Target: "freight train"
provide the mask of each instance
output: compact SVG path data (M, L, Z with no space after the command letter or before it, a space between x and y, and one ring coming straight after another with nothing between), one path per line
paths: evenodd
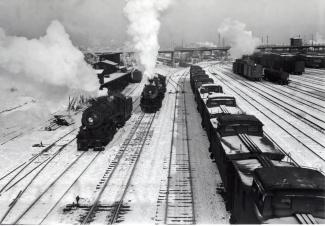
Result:
M255 63L255 62L248 58L245 58L241 59L236 59L236 60L233 64L233 72L249 79L250 80L257 81L255 80L260 81L263 77L263 66L259 64Z
M255 53L257 54L253 54L252 59L254 59L256 63L260 63L263 67L286 72L290 74L292 74L301 75L305 70L305 65L304 61L300 59L301 58L297 56L292 54L286 54L266 53L263 54L259 53Z
M230 106L225 106L226 104L216 104L217 109L217 113L213 114L212 107L209 103L209 97L199 100L202 95L198 95L196 100L198 105L203 105L198 109L206 109L200 113L204 119L204 126L210 128L206 131L210 141L209 150L218 167L223 183L226 192L227 206L231 213L231 223L249 224L256 223L272 223L276 224L299 223L325 223L325 176L317 170L300 167L295 164L291 161L284 161L285 154L281 150L263 131L263 123L253 115L246 114L237 107L234 100ZM202 69L197 68L198 66L191 67L191 79L196 77L196 72L203 74ZM210 96L222 95L216 93Z
M301 60L303 60L305 62L305 66L309 68L316 68L318 69L325 68L325 56L323 55L314 55L300 54L299 56Z
M86 151L91 148L96 151L104 150L104 148L112 139L117 129L118 128L123 126L127 120L131 117L132 107L132 97L127 97L119 93L118 93L107 96L104 96L94 99L89 107L83 112L81 121L82 123L79 132L77 136L77 149L81 151Z
M140 103L141 110L146 113L153 113L157 111L161 108L163 99L164 99L165 94L166 90L166 77L159 74L152 79L149 80L149 84L146 84L144 88L143 89L141 96Z
M136 69L132 69L131 71L123 72L117 72L110 74L106 75L100 74L98 76L100 84L100 88L101 90L105 88L109 90L119 92L123 90L129 83L140 83L142 79L142 73L141 71Z

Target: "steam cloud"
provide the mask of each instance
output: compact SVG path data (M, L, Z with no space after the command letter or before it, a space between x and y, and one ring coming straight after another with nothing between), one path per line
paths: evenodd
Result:
M248 54L252 54L257 46L260 44L260 40L258 38L254 37L251 31L246 30L246 24L240 22L236 20L234 20L227 18L229 19L224 20L218 30L221 34L228 42L231 46L230 53L233 58L239 58L243 55Z
M171 0L126 0L127 3L124 9L124 12L129 20L128 33L132 38L132 42L134 49L138 52L141 64L144 68L144 74L150 79L154 74L154 68L155 66L159 48L158 39L158 34L160 26L159 17L161 12L167 9L171 2Z
M94 91L97 87L96 74L92 69L84 60L84 55L75 47L73 45L63 26L57 21L52 21L52 22L47 29L45 36L41 37L38 39L31 39L29 40L24 37L7 36L2 28L0 28L0 67L15 75L12 78L32 80L32 81L48 85L68 87L70 89L78 89L88 91Z

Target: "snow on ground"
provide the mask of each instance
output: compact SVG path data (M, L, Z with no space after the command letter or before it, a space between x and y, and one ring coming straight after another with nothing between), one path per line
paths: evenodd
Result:
M128 192L125 199L130 207L130 211L124 215L124 223L129 224L135 223L146 224L163 223L164 211L164 191L166 191L166 185L172 128L172 124L175 100L174 87L169 84L166 90L173 92L166 95L158 118L154 124L154 132L149 146L143 152L139 162L139 166L136 170L131 183L131 188ZM217 193L216 189L220 186L221 180L215 163L210 160L208 150L209 144L205 133L200 125L200 116L197 111L195 106L194 97L189 87L189 77L186 82L186 101L188 108L188 113L190 144L192 171L194 194L194 205L196 217L196 223L201 224L213 224L228 223L229 215L225 209L225 205L221 195ZM181 76L185 70L179 70L173 74L175 81L177 76ZM159 67L157 71L162 70Z
M36 200L38 194L45 192L43 196L35 202L34 207L18 223L37 224L54 224L58 223L67 224L79 224L96 197L107 176L111 169L122 144L130 132L140 114L139 101L143 85L146 83L145 78L141 84L131 84L124 90L125 94L133 97L135 111L124 127L119 129L105 151L99 153L91 151L83 154L77 151L74 139L80 125L80 114L73 115L75 124L52 131L46 131L42 128L49 123L45 120L36 120L39 124L15 139L0 146L0 178L7 173L34 156L56 140L70 132L72 133L59 142L47 153L49 157L67 142L72 142L37 175L39 167L24 179L18 182L21 175L14 179L7 187L19 182L7 192L3 191L0 200L0 220L4 215L8 206L27 185L30 180L34 178L29 188L24 191L18 205L7 216L4 223L14 223L18 216L27 208L28 204ZM175 101L175 85L168 84L163 105L153 124L153 130L141 155L125 197L123 204L126 210L120 218L123 224L162 224L163 220L166 185L172 132L172 124ZM196 109L196 105L189 83L189 77L187 77L185 84L189 140L195 216L197 224L221 224L229 222L229 214L226 210L224 201L218 190L222 184L216 165L209 157L209 142L205 132L201 127L201 118ZM281 147L293 153L300 153L295 149L299 148L284 133L244 100L223 85L225 92L233 93L237 99L239 106L246 111L259 117L265 125L264 128ZM15 123L14 119L27 112L35 106L39 105L38 100L21 95L14 90L11 92L12 100L4 100L0 110L9 110L0 113L0 120L6 118L6 123ZM173 68L163 65L157 65L156 73L172 76L176 81L187 69ZM296 157L315 165L309 154L305 155ZM13 174L0 180L0 190L9 181ZM226 63L224 69L213 65L213 70L219 71L221 75L223 70L229 68ZM76 196L80 196L80 208L73 206ZM208 70L210 65L219 62L205 62L200 64ZM292 95L296 93L282 86L278 88ZM323 101L313 97L310 102L321 105ZM28 167L31 169L47 158L43 156L38 162ZM41 141L45 147L32 147L33 143L38 145ZM303 93L299 93L298 98L307 98ZM107 194L104 200L114 199ZM248 95L253 95L251 91L246 90ZM55 181L62 173L62 179ZM73 161L80 157L74 166ZM12 128L21 129L12 124ZM120 186L117 180L114 186ZM175 146L176 154L179 147ZM278 108L279 114L284 114ZM261 100L260 96L255 98ZM184 101L180 97L179 101ZM17 102L13 105L13 100ZM27 168L23 172L28 172ZM93 223L97 223L95 218Z

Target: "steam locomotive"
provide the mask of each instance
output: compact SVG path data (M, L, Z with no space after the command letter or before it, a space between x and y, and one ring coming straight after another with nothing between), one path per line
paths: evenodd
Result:
M131 117L132 107L132 97L127 97L119 93L118 93L107 96L99 97L93 100L90 107L87 108L83 113L81 122L82 122L79 132L77 136L77 146L78 150L82 151L86 151L91 148L92 148L96 151L104 150L104 146L106 146L112 139L117 129L118 128L123 126L127 120Z
M161 108L162 104L162 101L164 98L166 90L166 77L159 74L155 77L153 79L149 79L149 84L146 84L142 92L140 102L140 106L142 111L146 113L153 113L157 111Z

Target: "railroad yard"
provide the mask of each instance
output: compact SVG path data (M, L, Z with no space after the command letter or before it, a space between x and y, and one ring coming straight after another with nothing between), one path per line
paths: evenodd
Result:
M224 0L212 1L182 0L77 0L55 1L25 0L0 0L0 225L144 225L299 224L325 224L325 0L275 0L271 1L249 0Z
M80 123L81 111L71 115L74 121L72 125L59 128L52 131L45 131L44 126L49 122L44 122L33 128L25 128L19 136L9 128L7 134L3 133L1 138L0 191L0 224L51 224L55 223L74 224L111 224L115 223L164 224L218 224L229 223L230 215L226 208L226 201L222 191L223 185L216 165L209 156L209 142L206 134L201 125L201 117L196 109L196 105L189 81L189 68L173 68L166 66L158 66L155 71L167 77L167 89L161 109L155 113L143 113L139 107L140 97L144 82L129 84L122 93L133 98L133 110L131 118L116 133L113 139L102 152L77 152L76 137ZM325 114L325 74L324 70L307 69L303 76L291 75L289 86L283 86L265 81L259 82L250 81L237 75L232 72L230 63L217 61L199 63L206 72L216 83L221 84L225 93L235 96L239 107L246 113L253 114L264 123L264 133L285 153L287 158L301 166L311 167L325 172L324 152L325 138L324 134ZM1 111L4 116L19 110L18 107L7 112ZM31 146L41 142L41 146Z

